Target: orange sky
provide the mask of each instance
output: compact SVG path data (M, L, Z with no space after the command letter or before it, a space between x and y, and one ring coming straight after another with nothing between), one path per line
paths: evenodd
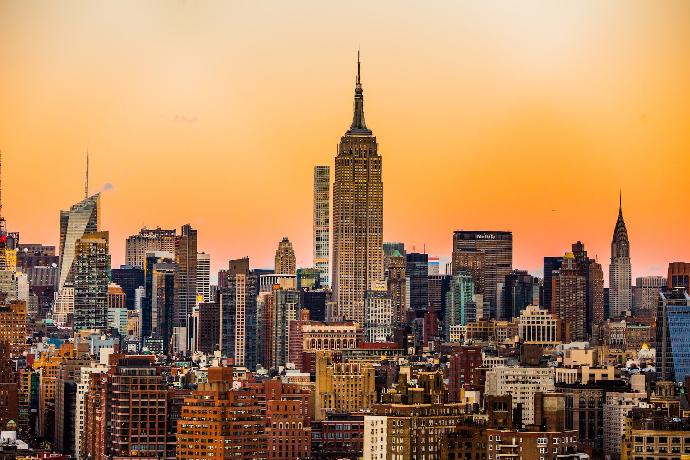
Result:
M443 258L449 256L453 229L505 229L514 231L514 267L541 271L542 256L563 254L577 238L607 267L620 187L631 243L634 275L664 273L669 260L690 260L688 171L690 164L690 3L686 1L476 1L276 2L146 1L5 1L0 3L0 143L3 153L3 209L10 229L20 231L22 242L58 243L59 212L83 197L84 151L91 150L92 191L107 183L114 185L103 197L103 228L110 231L114 266L124 261L124 238L143 226L177 227L188 222L199 229L199 249L212 253L214 270L231 258L249 255L254 266L270 266L278 241L286 235L294 242L299 266L311 265L312 168L316 164L332 164L337 142L351 121L356 49L361 46L367 123L377 135L384 164L385 240L400 240Z

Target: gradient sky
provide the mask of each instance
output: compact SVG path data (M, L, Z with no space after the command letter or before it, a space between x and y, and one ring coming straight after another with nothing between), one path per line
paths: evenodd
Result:
M47 1L0 1L0 147L3 152L3 209L10 230L21 231L21 241L58 244L59 212L82 198L85 150L91 151L91 190L113 184L102 198L103 228L110 231L114 266L124 262L124 238L144 226L178 227L188 222L199 229L199 249L212 253L214 269L226 265L227 259L250 255L253 266L271 266L275 248L284 235L293 241L300 266L311 266L312 169L315 164L332 164L338 140L350 124L357 47L361 47L367 123L377 136L384 165L384 237L447 259L454 229L505 229L514 233L514 266L540 273L543 255L560 255L579 238L607 271L620 187L631 244L633 275L664 274L669 260L690 260L690 189L690 2L684 1L402 1L348 2Z

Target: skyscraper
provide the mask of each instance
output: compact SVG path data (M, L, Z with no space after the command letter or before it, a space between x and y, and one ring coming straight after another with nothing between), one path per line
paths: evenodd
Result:
M636 278L636 284L633 290L633 313L636 317L651 318L655 317L659 299L659 293L662 288L667 286L667 278L660 276L644 276Z
M668 381L683 382L690 373L690 342L688 338L688 331L690 327L690 297L685 289L681 287L666 289L660 292L656 320L656 350L657 378Z
M210 282L211 259L209 254L201 252L197 254L197 295L201 300L203 302L210 302L213 300L211 291Z
M107 317L109 276L110 266L110 256L108 250L108 232L93 232L84 235L76 241L74 252L74 329L105 329L108 325Z
M519 317L521 312L529 305L533 305L533 298L535 279L525 271L519 270L514 270L506 276L503 284L502 282L501 303L502 311L497 312L497 316L501 319L508 320Z
M483 289L476 292L484 295L484 302L489 304L490 313L491 317L496 317L497 293L498 284L503 282L505 277L512 269L512 233L505 231L455 231L453 237L453 266L454 274L461 269L468 269L472 272L478 271L483 274L483 280L475 279L475 283L479 282L483 284ZM462 262L463 256L468 252L474 256L472 260L477 259L474 267Z
M372 286L372 289L367 291L365 301L365 312L364 333L367 341L374 342L392 341L394 328L394 314L392 301L390 296L386 289L385 282L382 282L378 285Z
M619 204L619 211L617 221L614 230L611 246L611 262L609 268L609 317L615 319L631 310L632 302L630 248L627 230L624 221L622 211L622 195Z
M586 306L585 327L588 334L592 333L592 328L593 324L598 325L604 321L604 305L603 296L604 288L603 271L601 265L595 260L589 258L582 242L578 241L572 245L572 252L575 257L577 266L581 274L585 277L586 291Z
M174 286L174 311L173 326L181 328L180 333L185 334L182 328L186 328L188 324L188 320L196 304L197 284L197 231L188 224L181 227L181 234L177 238L175 248L175 256L176 268Z
M155 229L149 229L144 226L139 233L128 237L126 241L126 252L125 256L126 264L143 269L145 264L146 253L153 251L163 251L171 253L175 253L176 229L165 230L158 227Z
M169 351L170 340L173 335L174 285L174 281L176 270L176 264L169 262L159 262L152 265L151 282L151 332L149 336L162 339L164 354Z
M391 298L393 306L394 324L397 326L404 324L406 318L407 298L407 287L406 258L396 249L389 259L387 285L389 294Z
M322 285L330 286L330 269L329 265L330 253L330 166L314 166L314 192L313 215L313 265L321 274L320 280Z
M97 232L100 228L100 195L98 193L89 197L72 206L69 211L60 211L60 273L58 283L58 293L62 290L66 283L73 281L74 273L75 248L77 240L87 233Z
M415 313L418 318L423 317L424 312L428 309L429 303L428 282L429 284L428 263L428 255L420 253L407 253L406 260L407 265L406 270L409 286L409 303L410 307Z
M476 305L473 300L474 294L474 283L471 274L467 271L461 271L453 276L450 285L450 289L446 297L446 301L444 321L444 331L446 340L450 340L450 331L452 326L464 325L470 322L476 321Z
M605 318L604 282L602 265L595 260L590 259L588 266L587 299L588 304L587 317L587 331L591 334L594 328L594 325L598 325L604 322Z
M667 286L670 290L676 287L682 287L690 291L690 263L684 262L671 262L668 267Z
M225 280L219 280L219 286L222 286L220 300L221 309L220 314L220 349L223 356L234 359L234 366L244 366L250 369L255 369L258 351L257 336L257 296L259 292L259 276L249 270L249 258L230 260L228 270L224 272Z
M144 287L144 269L127 265L121 265L119 269L111 269L111 278L113 282L121 286L125 294L126 308L132 311L135 307L135 292L137 288Z
M552 275L553 271L559 269L563 260L562 256L555 257L551 256L544 257L544 270L543 293L541 305L543 307L550 310L552 306Z
M587 290L585 277L578 266L575 256L571 253L566 253L559 269L552 273L552 312L558 315L562 323L561 332L561 341L566 342L583 341L587 340L586 326L585 322L587 307L586 298Z
M450 288L450 284L452 279L452 274L444 275L440 274L432 275L430 273L428 281L428 296L429 310L435 312L441 316L443 315L446 296Z
M396 254L395 257L401 256L404 258L406 254L405 247L404 243L400 242L383 242L384 266L384 275L388 278L388 270L391 258Z
M296 289L284 289L277 287L270 293L264 293L262 302L261 335L260 339L263 351L260 364L269 369L278 369L288 363L289 327L289 323L298 319L300 306L299 304L300 296Z
M279 243L278 247L275 254L275 274L285 274L296 275L296 256L292 244L288 238L284 237Z
M156 294L156 289L154 289L154 267L158 264L165 263L174 264L174 254L163 251L150 251L146 253L145 262L145 275L144 279L145 291L145 295L142 301L140 316L140 334L142 341L151 336L154 327L153 320L153 299Z
M354 102L354 111L352 124L341 139L335 161L335 179L333 187L333 287L336 305L336 316L362 323L364 319L364 302L365 292L371 287L372 283L383 279L383 200L382 163L375 137L365 124L359 57Z

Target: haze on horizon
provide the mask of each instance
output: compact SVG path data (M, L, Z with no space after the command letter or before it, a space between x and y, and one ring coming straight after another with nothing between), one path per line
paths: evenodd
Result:
M28 0L0 2L0 147L3 153L3 210L9 230L21 232L21 241L58 245L59 213L83 197L85 150L91 151L91 190L112 184L102 201L102 228L110 232L113 267L124 261L124 239L142 226L176 228L187 222L199 230L199 250L211 253L214 271L229 259L249 255L255 267L270 267L277 244L284 235L293 240L299 267L312 265L312 166L333 163L337 144L351 120L357 49L362 49L362 75L367 123L377 137L383 159L384 203L384 241L400 241L446 259L450 255L452 232L457 229L511 230L514 235L514 267L539 272L545 255L561 255L580 239L608 272L611 238L617 214L619 189L623 189L623 210L630 237L633 275L665 274L668 261L690 260L688 178L690 154L690 2L598 1L367 2L355 1L339 4L308 1L289 2L105 1L45 2Z

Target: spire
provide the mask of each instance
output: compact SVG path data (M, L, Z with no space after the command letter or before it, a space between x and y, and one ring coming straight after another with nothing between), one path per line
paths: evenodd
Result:
M360 55L360 51L358 48L357 59L357 74L356 85L361 86L361 72Z
M354 101L353 120L350 129L348 130L348 134L371 134L372 132L366 126L363 105L363 91L361 83L361 71L360 54L358 49L357 60L357 70L355 94Z
M86 165L85 186L85 198L89 198L88 197L89 173L89 153L87 148L86 157Z
M622 209L622 191L619 191L619 212L613 234L612 243L612 257L616 256L619 257L629 257L629 243L627 230L623 216Z

